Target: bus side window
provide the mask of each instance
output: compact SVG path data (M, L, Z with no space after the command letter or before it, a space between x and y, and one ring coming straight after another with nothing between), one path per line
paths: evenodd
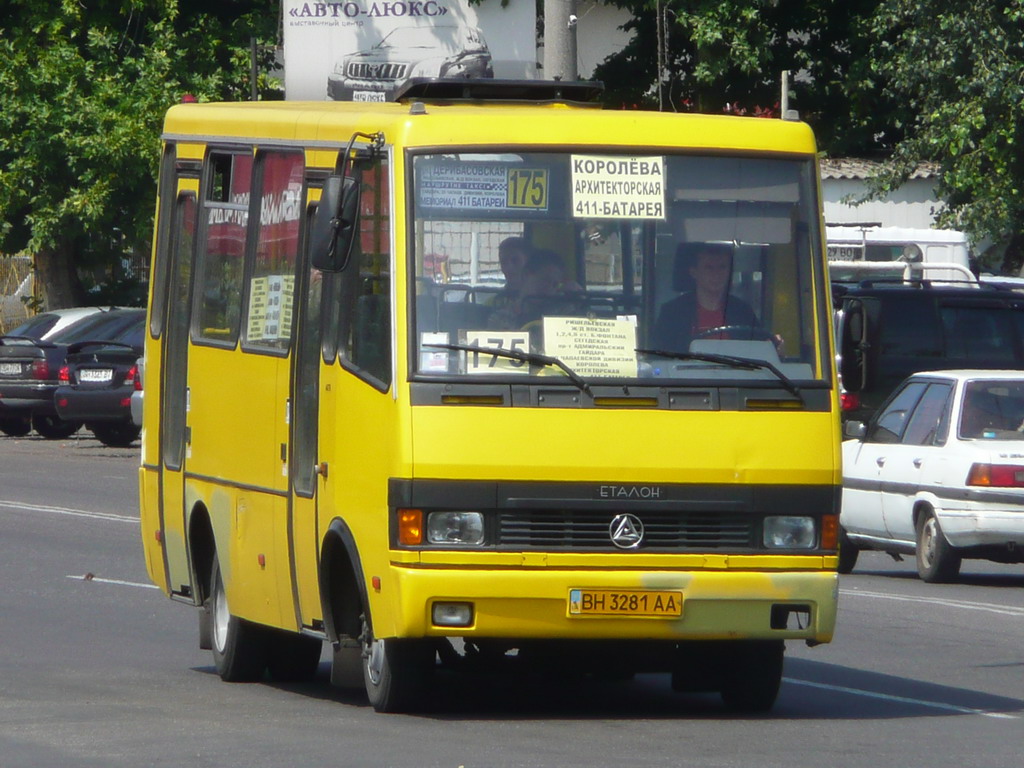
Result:
M200 269L196 295L197 309L195 336L200 339L234 345L238 338L241 313L244 262L253 158L250 153L211 153L207 163L203 210L206 225L200 255Z
M386 162L381 162L362 172L362 192L360 214L360 236L353 253L352 262L341 278L350 288L342 291L343 317L340 324L341 341L338 353L345 364L362 373L378 388L387 389L392 381L391 329L390 220L388 180Z

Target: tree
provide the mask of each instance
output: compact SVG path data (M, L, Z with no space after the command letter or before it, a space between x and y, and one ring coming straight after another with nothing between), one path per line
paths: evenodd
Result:
M964 229L975 242L987 237L1008 244L1002 269L1016 274L1024 257L1024 144L1024 3L1017 0L895 0L879 8L871 33L876 41L871 51L874 70L885 83L890 101L902 105L892 120L906 122L905 137L894 146L891 167L875 184L879 192L900 185L922 159L940 164L939 192L948 204L938 219L941 225Z
M85 301L82 270L116 262L128 252L148 252L159 154L159 134L163 113L186 92L211 101L249 97L249 38L275 42L277 9L271 2L220 2L213 12L196 0L140 0L44 3L37 0L0 2L0 230L0 252L33 251L51 309Z
M778 115L781 71L790 70L796 79L794 107L813 125L823 147L834 153L871 153L883 148L878 142L887 106L869 72L870 22L880 0L616 0L611 1L634 15L626 27L635 34L629 46L607 59L594 75L607 84L609 103L659 108L670 111L729 112Z

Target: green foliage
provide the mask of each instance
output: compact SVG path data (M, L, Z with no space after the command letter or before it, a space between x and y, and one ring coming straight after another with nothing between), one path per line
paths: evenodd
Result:
M635 15L627 27L635 37L625 50L608 58L594 75L606 83L610 105L635 105L672 111L730 112L744 114L778 114L782 70L790 70L794 77L790 95L791 103L815 128L823 145L842 154L876 148L875 138L885 117L875 84L868 75L869 21L880 0L653 0L611 0ZM658 79L658 50L663 50L664 71ZM660 41L657 14L662 14Z
M272 46L276 35L276 4L225 2L214 4L172 0L134 0L89 2L24 0L0 5L0 252L43 251L69 246L80 268L109 262L131 250L148 250L159 153L159 136L163 113L186 92L208 100L249 98L249 39L252 34Z
M1024 230L1024 160L1019 149L1024 137L1024 6L1021 1L965 0L895 0L880 9L871 32L877 41L871 52L873 70L885 83L890 100L902 106L895 117L907 123L907 137L895 146L891 170L876 184L879 191L899 185L922 159L940 163L940 192L950 205L940 217L940 224L964 229L977 239L1007 240Z

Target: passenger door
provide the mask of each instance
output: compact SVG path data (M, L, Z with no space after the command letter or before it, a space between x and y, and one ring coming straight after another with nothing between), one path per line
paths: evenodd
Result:
M915 542L916 534L913 518L913 506L920 492L933 483L942 485L945 463L942 448L948 426L952 384L947 382L932 382L927 386L911 415L899 445L891 446L887 460L880 470L880 481L883 488L883 514L888 535L893 539L906 542Z

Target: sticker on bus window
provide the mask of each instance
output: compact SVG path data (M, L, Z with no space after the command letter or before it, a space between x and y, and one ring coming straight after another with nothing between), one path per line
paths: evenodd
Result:
M508 183L507 202L509 208L547 209L548 202L548 176L547 169L538 168L534 169L516 167L508 169L507 178Z
M634 319L606 319L575 317L545 317L543 323L545 353L558 358L571 368L575 373L584 378L619 377L636 378L638 369L636 342L637 325Z
M435 161L431 160L417 164L416 198L418 207L429 209L457 209L476 212L530 211L537 212L547 211L549 203L549 176L547 168L527 168L503 162L483 161L470 162L451 160Z
M465 352L465 372L471 374L519 373L530 374L529 364L524 361L486 353L488 349L500 349L508 351L528 353L530 348L530 340L529 333L524 331L465 331L465 344L478 349L481 351Z
M664 157L639 157L572 155L571 161L572 209L574 218L602 219L607 218L642 219L666 219Z
M450 343L448 332L420 332L420 371L426 373L447 373L449 366L449 351L445 349L431 349L430 345L439 344L446 345Z

